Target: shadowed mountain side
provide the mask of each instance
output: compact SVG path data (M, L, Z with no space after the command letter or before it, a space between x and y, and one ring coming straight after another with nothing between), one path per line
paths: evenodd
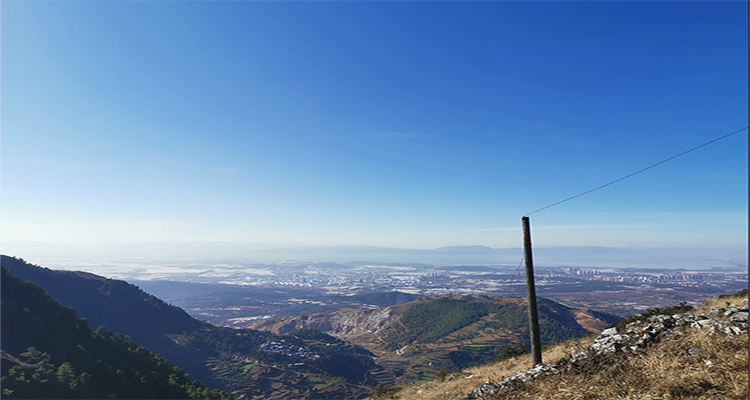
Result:
M4 256L1 259L3 266L41 283L57 296L67 302L66 306L80 307L79 315L88 318L96 325L105 325L116 333L129 335L139 345L150 344L149 349L163 356L209 386L228 390L238 399L247 399L256 397L300 399L315 398L360 398L368 396L372 388L361 385L367 372L375 366L371 352L318 331L306 330L282 336L250 329L233 329L214 326L194 319L181 310L162 301L123 281L112 280L88 273L51 270L28 264L22 260ZM11 324L3 324L3 346L7 345L6 338L24 340L25 336L14 331ZM3 303L3 317L7 306ZM18 357L19 348L12 355Z
M215 390L208 390L198 381L191 382L186 373L163 358L132 342L125 336L111 333L102 327L92 332L85 319L77 319L75 309L64 307L54 300L38 285L13 276L9 270L2 266L2 398L172 398L176 399L195 398L229 399L229 394Z
M202 364L173 341L167 335L202 329L209 325L190 316L180 308L170 305L132 285L124 281L110 279L86 272L72 271L59 271L28 264L24 260L3 255L0 258L2 266L13 270L16 277L36 283L58 302L65 306L75 308L79 316L85 317L91 327L105 326L109 331L129 336L134 342L164 356L182 368L190 372L192 376L214 387L215 383Z
M0 255L0 262L4 267L14 269L16 277L33 282L40 286L59 302L67 306L75 308L81 315L85 315L92 327L103 325L110 329L130 336L135 340L149 340L145 332L164 334L176 334L195 329L199 329L205 324L193 318L178 307L170 305L135 286L124 281L111 279L86 272L53 270L29 264L20 259Z

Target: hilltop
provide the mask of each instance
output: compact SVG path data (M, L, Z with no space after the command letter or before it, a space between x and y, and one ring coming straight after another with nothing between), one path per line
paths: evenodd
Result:
M411 399L416 398L428 400L457 399L595 399L612 398L635 399L674 399L701 398L746 400L748 395L748 299L746 290L734 295L725 295L710 300L696 310L685 304L664 309L651 309L639 316L632 317L595 335L571 340L543 349L544 363L533 368L530 355L517 356L504 361L466 369L440 379L399 387L380 387L374 399Z
M379 385L404 384L408 382L434 379L444 369L450 372L492 361L507 350L530 347L528 335L527 303L525 299L508 297L447 295L423 298L410 302L377 309L343 309L331 312L248 322L248 327L282 334L305 328L314 328L367 349L375 355L378 367L370 372L369 378ZM598 332L609 324L620 320L618 316L567 307L556 302L539 298L539 314L542 321L541 339L544 346Z

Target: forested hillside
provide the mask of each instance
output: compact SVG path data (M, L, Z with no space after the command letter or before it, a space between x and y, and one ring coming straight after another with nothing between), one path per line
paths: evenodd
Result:
M395 349L414 342L426 344L433 343L461 329L477 322L485 316L492 314L493 318L482 325L487 329L501 329L511 331L523 331L528 323L524 307L520 304L508 303L507 304L483 302L457 298L440 298L417 304L407 310L402 316L399 324L394 324L391 330L384 336L384 340ZM552 327L543 338L548 342L579 336L586 331L576 324L571 327L564 325L559 321L550 318L543 312L541 318L548 318ZM554 337L550 337L549 333L554 333Z
M475 365L479 365L518 351L522 347L529 348L527 307L525 299L488 296L441 296L422 299L381 309L343 309L332 312L254 321L251 326L280 334L298 328L316 328L364 347L377 355L376 361L383 369L374 372L370 379L385 384L434 379L444 367L449 372ZM621 319L613 315L571 308L540 297L538 301L542 344L549 345L595 332Z
M38 285L13 276L11 271L2 266L2 281L2 397L10 399L75 398L172 398L177 399L194 398L227 399L232 398L227 393L217 390L210 390L197 381L191 381L186 373L162 357L134 343L126 336L112 333L101 327L95 331L90 329L86 320L77 318L75 309L64 307L55 301Z
M592 335L543 348L543 364L535 364L530 354L518 354L484 365L445 375L439 379L380 389L373 399L435 400L456 399L497 400L544 399L687 399L748 400L748 298L746 289L738 293L723 295L707 301L703 306L695 308L684 303L663 309L653 307L640 315L630 317L596 335Z
M368 343L382 343L389 351L395 351L405 359L429 356L432 360L432 368L426 368L420 378L425 379L436 373L437 367L447 367L448 372L489 362L501 356L505 352L521 347L530 348L528 329L527 305L525 299L484 296L446 296L435 298L427 298L393 308L404 310L402 316L369 338L365 335L351 340L364 346ZM584 310L575 310L549 300L540 298L538 304L540 323L540 334L543 346L583 336L591 332L578 323L577 317L584 315L590 319L596 319ZM600 321L598 326L605 326L606 322ZM406 371L405 376L411 375Z
M201 328L207 324L193 318L181 309L166 303L156 297L125 281L111 279L86 272L53 270L26 263L24 260L2 255L0 261L5 268L13 268L15 276L35 283L44 289L54 299L64 305L75 308L79 314L85 316L92 327L105 326L111 331L128 335L138 344L148 347L161 347L170 344L158 339L165 334L175 334Z
M114 280L83 272L55 271L29 264L20 259L2 256L3 267L10 267L41 283L67 306L81 307L77 314L91 319L94 326L111 322L114 328L106 327L116 333L131 336L135 346L141 345L161 355L210 387L229 391L238 399L244 398L282 396L286 398L360 398L368 395L373 388L361 385L366 372L374 366L372 354L362 348L318 332L293 332L286 336L249 329L233 329L214 326L194 319L178 308L170 305L126 282ZM12 325L3 323L3 351L7 343L11 347L9 359L17 359L29 346L44 347L36 344L54 340L53 334L38 336L22 334L11 329ZM51 333L56 325L55 318L39 317ZM3 322L6 315L6 306L3 302Z
M269 331L217 327L194 319L178 308L170 305L126 282L114 280L83 272L55 271L28 264L18 258L2 257L3 266L13 266L24 275L41 283L66 306L80 307L79 315L92 319L94 326L111 323L115 333L126 334L136 343L158 353L210 387L229 391L237 398L263 398L271 396L290 398L359 398L368 395L376 386L436 378L443 368L449 372L475 365L479 365L518 351L521 346L529 347L525 299L487 296L446 296L426 298L378 309L345 309L330 313L306 315L258 322L258 326ZM618 319L614 316L569 308L549 300L539 298L542 344L550 344L585 335ZM372 301L385 304L403 301L397 294L367 294ZM34 343L28 342L11 353L16 357ZM332 337L323 332L329 332L339 338Z

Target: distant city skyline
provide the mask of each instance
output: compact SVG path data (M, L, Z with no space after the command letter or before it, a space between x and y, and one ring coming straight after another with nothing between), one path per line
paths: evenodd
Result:
M226 243L251 246L382 246L413 250L475 245L504 248L521 246L520 219L524 214L598 186L748 125L748 2L7 2L2 3L2 114L0 204L0 252L24 257L24 251L48 254L68 247L95 254L130 245L134 255L149 254L149 243L188 248L193 244L219 254ZM746 130L619 183L530 216L535 247L707 248L706 256L748 253L748 134Z

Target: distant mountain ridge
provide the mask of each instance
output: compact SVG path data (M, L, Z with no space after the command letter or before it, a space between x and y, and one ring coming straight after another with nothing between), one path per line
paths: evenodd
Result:
M309 253L317 252L326 253L374 253L416 254L515 254L523 251L521 247L501 248L496 248L480 245L467 245L465 246L448 246L431 249L399 248L391 247L365 246L330 246L308 247L295 247L283 248L280 250L301 251ZM534 251L567 253L630 254L642 253L642 251L635 249L598 246L580 246L578 247L545 247L535 248Z
M76 309L80 315L85 315L91 326L97 327L102 325L113 331L128 335L134 340L143 345L149 347L154 345L154 337L158 335L175 334L204 327L205 323L195 319L178 307L170 305L134 286L124 281L111 279L86 272L53 270L28 264L23 260L2 255L0 261L4 267L13 269L17 277L38 284L55 299L65 305Z
M182 258L186 257L210 260L246 260L259 263L280 263L284 260L295 262L331 262L342 264L353 262L375 264L424 264L437 266L454 265L516 265L524 252L520 247L496 248L481 245L449 246L431 249L403 248L379 246L325 246L228 242L196 242L180 243L158 242L86 243L50 244L52 243L5 241L6 247L19 254L25 254L36 257L71 258L77 259L95 257L120 258L142 257L169 258ZM728 245L724 247L611 247L599 246L577 247L534 247L534 253L539 256L535 263L539 267L567 266L593 268L622 268L639 267L680 269L696 269L747 266L747 250L745 246L739 247ZM521 238L519 225L519 243Z

